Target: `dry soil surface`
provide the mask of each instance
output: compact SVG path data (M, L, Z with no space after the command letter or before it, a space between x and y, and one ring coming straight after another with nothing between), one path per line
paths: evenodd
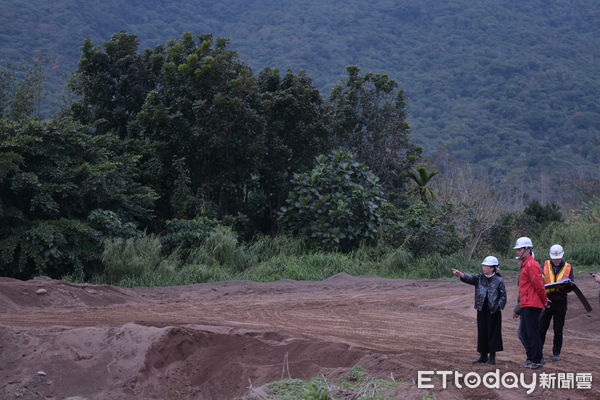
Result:
M419 370L475 372L482 376L488 372L524 374L527 383L531 382L533 371L518 368L526 356L516 336L517 321L511 318L516 296L515 278L506 277L509 302L503 314L504 351L498 354L497 365L472 365L469 361L476 357L476 313L473 307L473 287L454 280L399 280L341 274L320 282L282 281L267 283L236 281L175 287L127 289L101 285L73 284L42 278L28 281L0 278L0 399L63 399L67 398L104 399L207 399L260 398L260 386L283 377L308 378L322 373L328 377L339 377L356 364L362 365L370 375L406 382L389 395L399 398L418 399L435 392L438 399L523 399L526 389L457 388L450 380L444 390L440 375L432 381L434 389L418 389L417 376ZM592 374L592 389L536 388L528 399L600 399L600 310L598 304L598 289L587 275L576 276L580 287L595 309L588 314L571 293L561 362L549 362L535 375L539 384L540 374ZM553 336L550 328L545 349L548 357Z

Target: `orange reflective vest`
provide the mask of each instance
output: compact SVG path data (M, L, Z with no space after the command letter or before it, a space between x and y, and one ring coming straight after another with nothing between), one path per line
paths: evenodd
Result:
M555 275L550 260L546 260L544 264L543 270L544 282L545 284L557 282L565 279L569 278L572 269L571 264L567 263L562 268L557 275ZM546 293L552 293L559 292L558 288L551 287L553 288L546 288Z

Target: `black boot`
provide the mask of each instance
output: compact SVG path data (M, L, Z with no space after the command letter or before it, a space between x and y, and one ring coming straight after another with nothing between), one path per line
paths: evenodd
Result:
M495 353L489 353L489 357L487 361L487 364L494 365L495 365L496 361L495 363Z
M486 363L488 361L487 354L485 353L480 353L480 357L477 359L472 361L472 363Z

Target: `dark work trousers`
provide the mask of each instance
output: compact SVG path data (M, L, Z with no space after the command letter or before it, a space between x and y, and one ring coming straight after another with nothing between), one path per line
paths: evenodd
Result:
M519 319L519 324L517 334L518 332L518 337L523 346L526 347L525 334L525 326L524 319L522 318Z
M487 297L482 307L482 310L477 312L477 326L478 330L477 351L482 354L493 353L503 350L503 346L501 330L501 324L502 318L500 309L493 314L490 313Z
M558 296L551 299L550 307L544 310L541 315L540 326L541 344L543 350L546 334L550 324L550 320L553 319L553 329L554 333L553 348L553 355L560 355L563 342L563 330L567 308L567 296Z
M534 363L540 363L542 356L542 349L539 325L542 308L524 307L521 310L520 316L524 328L521 332L524 346L527 354L527 359Z

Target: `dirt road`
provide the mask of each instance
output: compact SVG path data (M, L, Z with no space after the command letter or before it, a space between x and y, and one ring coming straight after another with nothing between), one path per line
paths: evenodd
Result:
M327 376L339 376L356 364L362 365L371 375L405 381L392 395L401 398L418 398L434 391L438 399L520 399L525 396L526 388L458 388L450 380L445 390L439 376L433 379L434 389L419 389L416 383L419 370L475 372L482 376L489 371L524 373L527 382L531 382L532 371L517 367L525 360L524 351L516 336L517 322L511 318L516 295L516 280L506 277L509 302L503 314L504 351L497 355L497 366L471 365L470 360L476 357L476 330L472 287L454 280L396 280L340 274L321 282L280 281L271 283L240 281L177 287L124 289L110 286L78 285L45 279L26 282L0 277L0 399L61 399L76 395L88 399L129 399L133 398L178 399L216 399L241 397L264 383L286 377L308 378L322 372ZM548 362L541 372L548 374L592 374L591 389L565 389L536 387L530 398L600 399L600 311L597 286L582 274L578 281L595 309L588 314L573 295L570 299L562 361ZM552 341L551 329L545 346L547 357Z

